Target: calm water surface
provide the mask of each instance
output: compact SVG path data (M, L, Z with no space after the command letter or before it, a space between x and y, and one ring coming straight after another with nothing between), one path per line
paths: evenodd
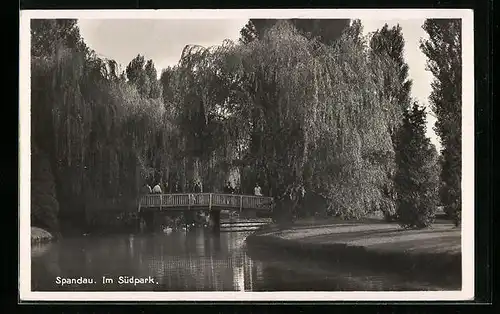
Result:
M107 290L202 291L313 291L426 290L439 290L440 288L427 283L412 282L394 275L373 274L365 270L343 269L334 268L327 263L310 261L303 257L291 258L271 250L261 251L247 248L244 241L250 232L229 232L216 235L207 230L202 229L189 232L174 232L170 234L92 236L63 239L59 242L32 246L32 290L36 291L87 290ZM58 278L80 278L93 279L94 283L60 285ZM124 277L135 278L153 277L154 283L140 283L136 285L124 282ZM103 276L111 279L103 283Z

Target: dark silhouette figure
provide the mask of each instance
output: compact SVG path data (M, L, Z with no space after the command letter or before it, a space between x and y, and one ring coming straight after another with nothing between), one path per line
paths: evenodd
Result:
M151 194L152 192L152 190L150 186L148 185L150 184L145 184L142 189L141 191L143 195Z
M201 183L198 180L194 185L193 192L196 193L201 193L202 191Z
M173 191L174 193L178 193L181 192L181 189L178 181L176 181L175 186L174 184Z
M230 183L231 182L227 182L224 188L224 193L226 194L230 194L234 193L234 191Z
M240 195L241 193L241 189L240 185L237 185L234 189L234 194L236 194Z

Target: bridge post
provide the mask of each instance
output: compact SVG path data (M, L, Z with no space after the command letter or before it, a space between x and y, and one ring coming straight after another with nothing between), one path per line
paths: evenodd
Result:
M212 193L210 193L209 196L209 211L211 211L212 205Z
M239 208L241 214L242 211L242 205L243 195L240 195L240 205Z
M210 218L213 232L215 233L219 233L220 231L220 210L215 210L210 212Z
M140 221L141 225L143 222L144 229L148 232L150 232L154 230L154 212L152 211L148 211L146 212L142 212L141 218Z
M142 218L140 212L139 212L136 217L135 226L136 227L136 231L137 233L142 231L141 228L142 225L141 220Z

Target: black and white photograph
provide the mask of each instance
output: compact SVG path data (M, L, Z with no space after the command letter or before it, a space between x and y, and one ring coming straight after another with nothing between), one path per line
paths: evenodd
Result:
M472 10L128 10L20 11L20 203L20 300L109 300L114 301L211 300L468 300L474 297L474 107L473 16Z

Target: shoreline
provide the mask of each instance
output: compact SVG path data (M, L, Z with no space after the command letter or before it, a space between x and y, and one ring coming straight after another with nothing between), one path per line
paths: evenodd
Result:
M299 222L293 227L289 225L280 227L275 225L266 227L251 234L245 240L250 249L262 249L280 253L284 256L327 262L333 265L356 267L382 273L402 275L412 280L425 280L444 286L460 290L462 273L461 249L456 247L460 240L460 230L454 229L447 224L441 223L430 229L418 230L398 230L397 224L369 220L358 222L335 221L317 222Z
M31 227L31 244L35 244L46 243L51 242L55 240L55 237L49 232L44 229L36 227Z

